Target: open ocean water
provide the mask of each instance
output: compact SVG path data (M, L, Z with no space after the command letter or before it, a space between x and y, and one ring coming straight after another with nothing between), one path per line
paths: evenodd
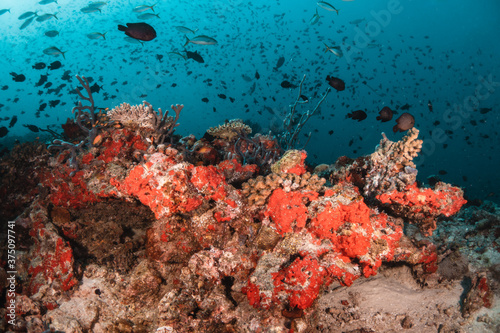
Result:
M78 98L74 91L79 85L76 74L91 78L97 107L111 108L125 102L138 105L144 100L163 110L176 103L185 105L176 134L202 136L208 128L222 123L227 119L240 118L262 133L279 131L285 115L296 98L300 81L305 76L302 93L310 102L299 106L301 112L314 108L328 87L327 75L340 78L346 82L346 90L330 92L317 114L311 118L301 133L303 143L309 131L313 134L306 147L309 163L334 163L339 156L346 155L353 158L373 152L384 131L395 142L405 133L393 133L394 120L405 111L412 114L425 144L416 162L421 182L431 175L464 188L469 199L485 199L500 202L499 152L500 48L497 35L500 30L500 2L495 0L470 1L434 0L378 0L330 1L326 4L303 0L271 1L266 0L164 1L151 2L110 0L105 2L73 0L44 1L26 0L0 0L0 133L0 150L8 149L17 141L31 141L41 133L32 133L24 124L60 132ZM142 43L125 35L117 26L143 21L155 28L158 37ZM375 118L385 105L398 112L391 121L383 123ZM200 34L216 40L214 45L186 44L186 35L191 39ZM368 117L358 122L345 116L356 110L363 110ZM202 63L191 58L182 59L196 52L203 59ZM325 43L337 53L325 51Z

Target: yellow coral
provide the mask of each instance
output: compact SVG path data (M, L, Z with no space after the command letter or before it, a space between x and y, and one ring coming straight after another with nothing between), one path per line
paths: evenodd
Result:
M229 141L234 141L240 135L247 135L252 132L251 128L247 125L243 123L242 119L234 119L222 125L216 127L212 127L206 131L207 133L215 137Z

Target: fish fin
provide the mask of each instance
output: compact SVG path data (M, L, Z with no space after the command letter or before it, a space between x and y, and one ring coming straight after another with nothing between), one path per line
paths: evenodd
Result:
M184 48L190 41L188 37L186 36L188 35L185 35L186 41L184 45L183 44Z
M61 53L63 57L64 60L65 58L65 53L68 51L62 52L61 50Z
M153 7L157 5L157 3L153 4L153 5L149 7L153 12L155 12Z
M56 15L58 13L54 13L56 14L53 14L53 16L57 21L58 19Z
M106 39L105 36L107 33L106 31L104 34L102 34L103 39L105 40Z
M118 30L121 31L126 31L127 29L128 28L122 25L118 25Z

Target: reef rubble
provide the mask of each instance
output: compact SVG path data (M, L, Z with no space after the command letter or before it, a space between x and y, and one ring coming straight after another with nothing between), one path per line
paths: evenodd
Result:
M441 182L430 188L417 183L415 166L411 161L422 148L417 129L411 129L401 141L393 142L384 137L373 154L352 159L343 156L334 163L313 169L306 164L307 151L291 149L280 155L277 143L269 136L250 136L251 129L238 120L212 129L202 138L173 136L181 106L174 107L175 119L145 104L137 107L122 105L117 111L96 116L91 144L51 154L43 144L24 145L1 160L3 229L8 219L14 221L16 237L16 325L8 325L7 270L7 242L2 242L1 294L5 305L1 310L0 330L16 332L42 332L48 329L69 332L385 332L403 330L410 332L458 332L475 327L493 331L499 328L498 304L500 213L494 205L461 209L466 203L461 189ZM389 296L398 299L387 305ZM474 239L474 246L463 240Z

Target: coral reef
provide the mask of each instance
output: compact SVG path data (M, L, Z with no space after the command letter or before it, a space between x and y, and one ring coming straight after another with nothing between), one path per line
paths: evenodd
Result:
M331 182L307 171L305 164L307 153L302 150L289 150L265 172L263 166L272 164L265 153L252 154L261 145L269 151L277 152L274 139L259 135L249 140L249 128L238 120L209 130L210 137L199 139L191 136L166 142L172 136L182 105L172 106L178 117L169 117L161 111L154 112L149 104L133 107L123 104L100 119L99 131L90 145L68 146L59 155L50 156L44 148L19 148L1 161L2 171L7 177L2 182L18 193L0 191L2 203L20 202L8 217L14 219L17 247L15 302L17 306L17 327L10 327L5 320L0 322L2 330L37 332L49 329L71 332L268 332L321 332L330 319L356 322L356 308L364 301L354 296L342 300L342 307L351 309L352 316L343 315L338 303L325 313L323 299L342 290L355 288L392 266L410 268L421 285L436 285L460 279L471 272L459 255L443 257L451 249L421 236L444 237L436 219L456 214L465 203L462 190L440 182L433 188L418 187L414 180L412 161L419 149L418 130L411 130L402 141L394 143L384 138L374 154L353 160L343 157L333 166L323 166L315 171L330 176ZM472 282L463 312L452 312L465 319L494 304L495 280L490 272L469 277ZM27 152L37 161L32 184L25 178L25 191L12 185L12 176L30 177L25 172L14 172L9 166L16 165ZM477 214L477 231L498 225L493 215ZM401 319L402 327L422 327L418 316L406 314ZM249 164L243 153L245 149L261 163ZM449 273L459 266L462 275ZM0 277L6 276L7 269L1 268ZM6 244L1 249L5 263ZM1 312L3 319L8 311L5 307Z

